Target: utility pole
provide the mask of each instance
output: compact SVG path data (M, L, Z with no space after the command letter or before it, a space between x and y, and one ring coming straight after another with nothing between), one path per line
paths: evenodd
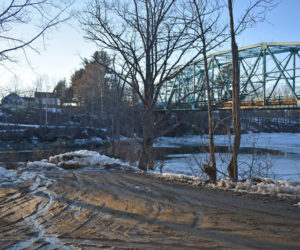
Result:
M48 93L46 93L46 106L45 119L45 124L47 127L48 123L48 118L47 114L48 106Z

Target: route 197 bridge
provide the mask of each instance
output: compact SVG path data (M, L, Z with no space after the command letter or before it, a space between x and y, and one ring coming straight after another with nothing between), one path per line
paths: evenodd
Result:
M239 49L240 90L241 109L300 109L300 42L286 42L282 43L263 43L245 47ZM207 99L204 69L204 60L200 59L191 63L185 67L180 67L171 74L168 81L164 83L160 91L156 110L205 110L207 107ZM231 51L225 51L208 55L208 60L211 92L213 108L218 110L231 109L232 104L231 99L231 66L232 58Z

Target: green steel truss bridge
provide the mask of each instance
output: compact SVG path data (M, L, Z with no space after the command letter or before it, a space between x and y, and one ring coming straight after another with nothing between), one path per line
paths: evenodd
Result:
M287 42L283 43L263 43L245 47L239 49L240 90L241 109L300 109L300 42ZM205 110L207 107L207 99L205 78L204 71L204 61L201 59L191 63L185 67L180 67L171 74L168 81L165 82L160 91L156 110ZM209 73L211 84L212 105L215 110L231 109L232 104L231 99L231 62L232 60L231 51L225 51L208 56Z

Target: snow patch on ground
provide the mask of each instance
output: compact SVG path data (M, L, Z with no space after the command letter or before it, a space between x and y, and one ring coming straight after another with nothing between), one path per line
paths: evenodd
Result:
M260 194L275 195L279 197L290 197L296 199L300 199L300 182L296 182L280 180L276 181L267 178L261 179L256 179L252 180L248 179L243 181L234 182L229 179L225 178L220 178L216 183L211 183L205 180L192 176L181 174L176 174L166 173L162 174L156 173L152 173L153 176L169 181L176 181L185 183L197 186L205 186L209 188L215 189L230 190L235 192L239 192L256 194ZM294 205L300 207L300 202Z
M55 169L57 169L57 165L53 163L41 161L36 161L32 162L28 162L26 166L28 167L26 168L40 168L48 170Z
M49 186L54 184L55 180L45 176L42 171L35 171L25 168L20 176L18 180L19 182L26 181L31 181L32 183L29 189L31 194L42 193L48 197L48 201L46 205L40 209L38 206L37 212L23 219L37 232L37 235L34 235L26 240L18 242L17 244L11 247L11 249L21 249L30 248L35 242L40 241L44 241L48 243L47 249L72 249L67 247L64 247L59 238L55 236L48 236L43 225L40 220L41 216L48 211L50 207L53 202L53 194L48 189ZM49 167L50 165L53 169L53 164L57 170L57 168L55 164L43 162L30 162L26 165L37 170L41 170Z
M164 174L152 173L156 176L158 176L163 179L170 181L178 181L188 183L194 185L200 185L205 183L205 181L197 177L193 176L191 176L183 174L164 173L162 173Z
M292 206L298 206L300 209L300 202L297 203Z
M14 180L16 177L16 172L14 171L8 170L2 167L0 167L0 180L3 181L7 181Z
M243 192L261 194L265 194L276 195L279 197L283 197L290 196L296 198L300 198L300 182L295 182L285 181L281 180L275 181L268 179L247 180L245 181L232 182L231 180L222 178L224 179L220 179L215 183L210 183L206 185L214 189L216 188L232 190L238 192Z
M18 176L18 180L21 182L22 181L34 181L32 180L36 179L37 173L38 172L36 172L25 170L26 171L22 171L19 177Z

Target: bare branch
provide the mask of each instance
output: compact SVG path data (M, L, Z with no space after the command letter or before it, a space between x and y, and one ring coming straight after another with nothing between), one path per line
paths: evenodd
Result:
M73 3L72 0L65 1L59 5L53 0L22 0L18 1L13 0L9 1L5 1L7 5L4 5L0 10L0 61L5 61L12 58L12 52L19 51L25 51L27 48L38 52L37 48L33 43L40 38L44 39L44 36L47 31L70 19L72 14L67 12ZM14 29L21 27L29 26L33 29L37 30L35 34L28 36L24 33L22 34Z

